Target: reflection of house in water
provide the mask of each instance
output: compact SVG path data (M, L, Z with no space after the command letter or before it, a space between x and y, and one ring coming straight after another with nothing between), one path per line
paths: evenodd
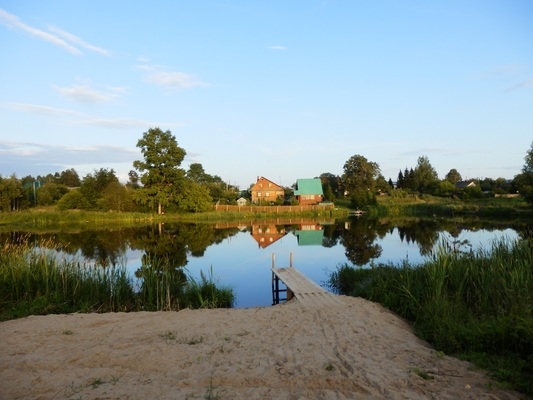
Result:
M295 236L297 237L297 241L299 246L313 245L322 245L323 241L324 232L321 225L317 224L301 224L299 229L294 232Z
M277 225L273 224L259 224L255 225L252 225L252 236L257 242L260 248L265 248L271 244L282 238L282 237L286 235L286 231L284 226Z

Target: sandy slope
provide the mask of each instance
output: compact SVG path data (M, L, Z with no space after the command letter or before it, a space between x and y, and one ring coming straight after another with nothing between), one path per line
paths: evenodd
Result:
M178 312L54 315L4 322L0 324L0 399L7 399L277 399L518 399L516 394L491 389L483 374L472 369L467 363L448 357L441 357L426 344L415 337L406 323L376 304L361 299L341 297L341 305L307 308L296 300L279 306L247 309L185 310ZM433 379L422 379L417 372L426 372Z

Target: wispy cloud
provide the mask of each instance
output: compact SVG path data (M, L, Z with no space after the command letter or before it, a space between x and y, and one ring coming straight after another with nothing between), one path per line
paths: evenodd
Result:
M119 97L119 93L121 93L125 90L122 88L110 88L108 92L99 91L90 87L87 85L74 85L69 87L56 87L55 89L63 96L71 100L82 103L94 103L107 102L115 99Z
M50 106L41 105L25 103L17 103L13 102L11 103L6 103L2 106L5 108L8 108L20 111L46 115L53 116L80 116L81 114L75 111L59 108L50 107Z
M128 118L113 118L109 119L101 118L94 118L90 119L81 120L79 124L96 126L119 129L141 128L146 129L150 127L156 126L179 127L183 126L183 123L173 122L156 122L138 119Z
M284 46L280 45L270 45L272 46L268 46L267 48L273 50L283 51L288 50L288 48Z
M510 92L525 88L532 87L533 87L533 79L527 79L517 84L511 86L506 89L505 92Z
M105 49L95 46L68 32L62 30L54 26L48 25L48 30L60 37L68 41L69 42L82 47L91 51L99 53L103 55L109 56L111 55L109 51Z
M20 21L18 17L0 8L0 24L12 29L18 29L32 36L48 42L62 48L68 52L75 55L80 55L84 53L77 47L80 47L109 56L110 54L107 50L90 44L78 37L67 32L63 31L58 28L50 26L48 28L52 33L30 26Z
M138 70L146 72L145 79L147 82L171 89L188 89L196 87L207 87L209 84L200 80L189 74L177 71L166 71L164 67L156 65L142 64L135 67Z
M44 174L51 173L55 171L83 165L105 164L112 163L130 163L138 157L138 151L127 147L109 146L91 146L83 147L55 146L42 143L30 142L12 142L0 140L0 171L7 175L12 173L23 174L30 174L34 175L44 173ZM24 171L19 170L23 167Z
M177 122L152 121L134 118L101 118L92 116L71 110L51 107L42 105L23 103L3 103L0 107L13 109L18 111L27 112L34 114L39 114L54 117L62 117L66 123L74 125L80 125L97 126L115 129L127 129L134 128L147 129L154 126L182 127L185 123Z

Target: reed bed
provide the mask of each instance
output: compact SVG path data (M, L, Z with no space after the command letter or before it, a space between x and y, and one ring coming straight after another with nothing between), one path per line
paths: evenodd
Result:
M438 350L466 359L489 371L493 377L527 394L533 394L533 238L513 241L502 239L492 243L492 248L462 251L452 244L442 242L435 253L419 266L404 262L399 265L375 265L366 269L341 264L330 276L328 286L338 293L363 297L379 303L412 322L415 330L420 337L429 342Z
M167 263L150 260L137 271L136 276L131 276L124 266L92 264L73 259L62 258L53 250L57 245L50 242L32 246L24 242L15 244L5 243L0 252L0 321L34 315L80 312L115 312L177 310L188 307L192 308L205 307L231 307L234 302L234 294L231 289L217 286L212 275L206 276L202 274L201 280L196 280L190 276L181 268L174 268ZM190 300L195 292L205 300L201 305Z

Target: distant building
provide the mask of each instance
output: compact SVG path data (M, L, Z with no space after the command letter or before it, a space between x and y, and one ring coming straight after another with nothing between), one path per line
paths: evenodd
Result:
M468 187L475 187L476 185L476 184L473 180L469 180L467 181L460 181L456 182L455 187L458 189L464 189Z
M283 199L284 195L284 188L278 185L264 177L258 177L256 183L252 186L251 191L251 199L252 203L275 202L279 198Z
M240 198L236 200L238 206L245 206L247 204L247 200L243 197L240 197Z
M321 202L324 196L322 187L321 180L317 178L312 179L297 179L296 186L294 194L300 205L313 205Z

